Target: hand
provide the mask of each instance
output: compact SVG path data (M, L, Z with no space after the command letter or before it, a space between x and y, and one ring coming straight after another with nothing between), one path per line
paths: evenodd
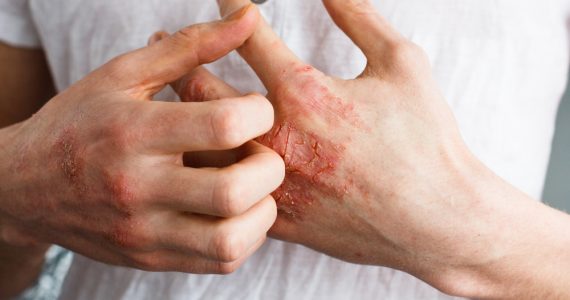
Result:
M273 148L284 158L287 173L284 184L273 194L278 204L279 216L270 233L277 238L306 245L317 250L350 262L388 266L406 271L445 291L453 290L454 280L464 282L455 275L476 265L489 262L488 251L494 242L487 233L496 229L485 224L490 204L479 199L462 197L464 190L490 172L472 156L464 144L455 121L432 76L428 59L421 49L400 35L379 15L368 1L323 0L335 23L360 47L369 61L361 76L353 80L343 80L331 77L300 61L285 45L264 21L239 51L259 76L269 92L268 97L276 109L276 123L272 131L258 140L262 143ZM190 92L216 90L225 96L240 95L216 78L202 70L189 81L194 87L183 89ZM234 0L218 0L223 14L248 1ZM204 98L200 94L189 98Z
M276 216L275 202L269 195L281 182L285 173L281 158L267 147L248 141L268 131L273 123L273 110L267 99L255 94L201 103L181 103L149 102L154 94L200 64L214 61L242 44L254 31L259 17L257 11L247 6L223 21L187 27L161 43L117 57L54 98L35 115L23 123L0 131L0 202L3 240L14 244L30 241L55 243L103 262L155 271L179 271L197 273L226 273L234 270L261 245ZM225 168L189 168L182 165L183 152L237 148L234 152L240 161Z

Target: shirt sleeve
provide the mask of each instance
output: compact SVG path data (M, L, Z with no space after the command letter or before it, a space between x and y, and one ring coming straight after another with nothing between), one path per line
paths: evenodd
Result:
M41 47L41 43L32 16L29 6L29 0L0 0L0 41L13 46L36 48Z

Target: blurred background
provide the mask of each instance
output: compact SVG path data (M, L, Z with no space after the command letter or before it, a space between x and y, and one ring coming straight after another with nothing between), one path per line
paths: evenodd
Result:
M544 192L542 199L551 206L570 212L570 84L561 104L558 114L556 134L554 140L553 148Z

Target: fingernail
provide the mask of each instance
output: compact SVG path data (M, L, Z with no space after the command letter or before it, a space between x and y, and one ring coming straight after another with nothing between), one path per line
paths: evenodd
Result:
M237 20L244 16L252 6L252 4L250 3L240 8L228 15L224 17L223 21L230 21Z

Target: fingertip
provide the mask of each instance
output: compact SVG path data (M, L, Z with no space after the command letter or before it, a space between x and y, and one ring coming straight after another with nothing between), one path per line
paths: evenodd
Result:
M250 3L239 9L233 13L225 17L224 16L224 21L230 23L234 26L235 34L243 38L243 42L252 35L255 31L259 22L260 16L258 8L254 4Z
M257 102L256 104L260 111L260 115L258 116L263 123L263 133L269 132L272 128L274 124L275 120L275 112L274 108L269 99L262 95L256 92L252 92L245 95L244 97L247 97Z
M272 174L275 180L273 188L271 192L272 192L281 186L285 179L286 173L286 168L285 163L282 157L272 149L268 147L262 146L267 148L266 151L267 151L266 155L268 155L270 161ZM274 201L275 201L272 196L268 196Z
M186 35L193 37L197 36L201 38L197 51L199 52L199 64L203 64L212 62L218 59L232 51L242 46L254 33L257 27L260 16L257 9L254 5L248 5L234 13L231 16L220 21L209 23L204 27L203 24L201 28L207 28L207 30L200 30L200 27L195 27L195 32Z
M282 157L276 152L271 148L257 142L253 142L255 146L259 147L258 153L264 153L270 159L271 163L271 170L274 175L276 180L275 185L273 190L277 189L281 185L285 179L286 173L286 166L284 161ZM274 200L272 196L268 197Z
M270 218L269 218L271 221L269 225L271 226L267 227L266 232L269 231L276 221L277 219L278 214L278 210L276 202L274 198L270 195L266 198L265 202L266 201L268 207L268 211L270 214Z

